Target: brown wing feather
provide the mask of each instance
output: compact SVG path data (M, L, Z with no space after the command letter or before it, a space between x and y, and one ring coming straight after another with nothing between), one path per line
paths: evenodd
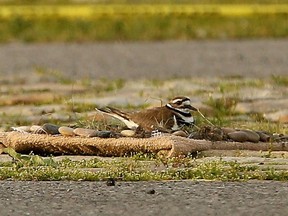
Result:
M107 107L99 109L101 111L105 113L109 114L113 113L118 115L121 116L121 117L127 119L128 121L130 117L128 116L130 116L129 113L125 113L118 109L111 107L107 106Z
M142 127L147 130L151 130L156 127L162 127L167 129L172 127L174 123L174 119L173 118L174 114L167 108L164 106L162 107L157 107L141 111L130 115L130 119L137 123L138 124Z

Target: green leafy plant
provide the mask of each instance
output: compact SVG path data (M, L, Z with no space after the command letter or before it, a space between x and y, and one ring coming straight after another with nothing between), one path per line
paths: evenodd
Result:
M18 153L13 149L9 147L10 148L5 148L4 147L3 152L8 154L13 160L17 168L35 166L35 167L40 166L49 166L56 167L57 164L56 163L52 158L44 159L41 157L37 155L23 155Z

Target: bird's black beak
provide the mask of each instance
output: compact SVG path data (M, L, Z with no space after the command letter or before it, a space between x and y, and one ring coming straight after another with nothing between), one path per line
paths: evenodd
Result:
M198 111L198 109L190 105L185 105L184 108L187 109L194 111Z

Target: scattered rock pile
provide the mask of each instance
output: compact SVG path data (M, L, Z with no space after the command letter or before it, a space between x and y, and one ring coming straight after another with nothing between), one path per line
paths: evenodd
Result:
M194 139L203 139L213 141L224 141L245 142L252 142L256 143L261 142L281 142L288 141L288 135L280 134L272 134L268 132L264 131L257 131L245 129L222 128L219 127L205 126L194 132L189 135L189 138Z
M117 136L114 132L110 131L100 131L91 129L79 128L75 128L64 126L58 126L53 124L47 123L41 126L38 125L28 126L12 127L13 130L16 131L24 133L43 134L54 135L71 136L92 137L109 138Z
M243 129L224 128L209 126L206 125L196 130L189 134L189 133L180 130L172 133L172 135L184 137L191 139L205 140L212 141L218 141L251 142L255 143L262 142L288 142L288 135L280 134L272 134L265 131L258 131ZM118 138L123 137L146 138L153 136L160 136L164 134L163 132L153 131L152 133L143 131L144 130L139 129L135 131L131 130L114 131L106 130L98 130L82 128L75 128L64 126L59 126L47 123L41 126L35 125L31 126L27 126L13 127L12 129L19 132L26 133L41 134L56 135L60 135L68 137L78 136L83 137Z

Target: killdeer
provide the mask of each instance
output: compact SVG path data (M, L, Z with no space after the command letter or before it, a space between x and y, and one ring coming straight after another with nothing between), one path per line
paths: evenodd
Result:
M100 112L106 114L122 121L128 128L132 129L136 129L140 126L143 130L152 131L158 129L164 129L173 131L178 130L185 125L189 126L194 124L194 119L190 112L193 111L199 111L190 104L190 97L179 96L174 98L168 103L164 106L151 108L152 109L147 109L139 112L127 113L117 109L111 107L107 107L103 109L95 109Z

